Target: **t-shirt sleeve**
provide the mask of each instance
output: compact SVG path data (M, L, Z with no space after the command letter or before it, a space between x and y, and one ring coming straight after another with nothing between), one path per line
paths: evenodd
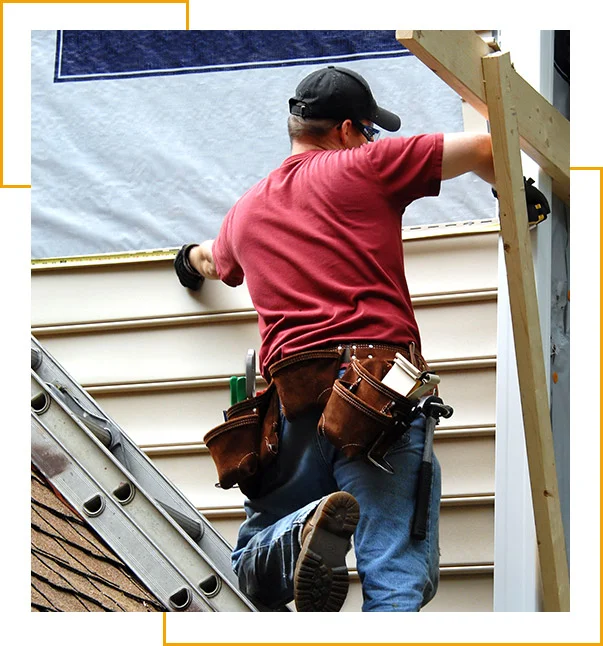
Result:
M234 230L234 209L231 209L224 219L217 237L214 241L212 247L212 255L216 270L221 281L230 286L235 287L243 283L244 277L244 271L236 259L235 248L235 244L233 236Z
M442 173L443 133L417 135L407 138L401 137L387 138L365 147L370 163L381 182L384 190L389 199L404 206L419 198L429 196L437 196L440 191Z

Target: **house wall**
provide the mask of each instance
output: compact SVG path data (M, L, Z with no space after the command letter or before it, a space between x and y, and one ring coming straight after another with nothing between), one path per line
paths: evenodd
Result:
M232 289L218 282L206 281L199 295L180 288L169 260L129 263L34 267L32 278L32 333L162 470L216 526L231 543L235 539L237 528L243 518L242 495L236 490L215 489L216 473L202 438L211 427L220 422L229 402L228 377L243 373L247 348L259 348L257 317L244 286ZM484 224L420 227L405 231L407 275L422 335L425 358L442 376L441 396L456 410L451 419L442 421L436 433L435 449L443 467L441 590L425 611L492 611L494 552L494 467L497 288L497 227L489 220ZM361 590L351 553L352 588L343 610L358 611L361 605Z

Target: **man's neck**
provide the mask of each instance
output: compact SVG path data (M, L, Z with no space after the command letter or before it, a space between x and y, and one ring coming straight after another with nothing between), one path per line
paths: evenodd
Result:
M325 139L324 141L318 142L311 142L295 140L292 144L291 149L291 156L309 151L320 150L332 150L341 149L341 146L331 140Z

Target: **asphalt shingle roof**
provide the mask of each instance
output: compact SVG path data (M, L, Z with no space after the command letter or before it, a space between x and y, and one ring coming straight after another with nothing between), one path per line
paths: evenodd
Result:
M31 611L81 611L104 612L118 611L139 612L160 612L166 610L137 580L120 558L107 547L80 515L75 512L51 487L44 477L32 465L31 484Z

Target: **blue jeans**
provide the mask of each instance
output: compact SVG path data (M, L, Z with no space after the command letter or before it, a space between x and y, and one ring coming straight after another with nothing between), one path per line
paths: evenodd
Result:
M316 431L319 414L309 414L289 423L282 415L278 458L267 470L264 485L266 493L245 502L246 520L241 527L232 560L242 591L271 607L277 607L293 600L293 577L296 560L300 552L300 532L304 523L323 497L340 489L353 494L360 506L360 519L354 535L354 545L363 593L363 611L417 611L435 596L439 580L439 556L438 533L441 486L440 466L434 454L431 500L425 540L414 540L410 534L415 505L415 495L424 442L425 417L421 414L415 419L410 429L392 448L386 458L396 471L392 476L363 459L348 459Z

